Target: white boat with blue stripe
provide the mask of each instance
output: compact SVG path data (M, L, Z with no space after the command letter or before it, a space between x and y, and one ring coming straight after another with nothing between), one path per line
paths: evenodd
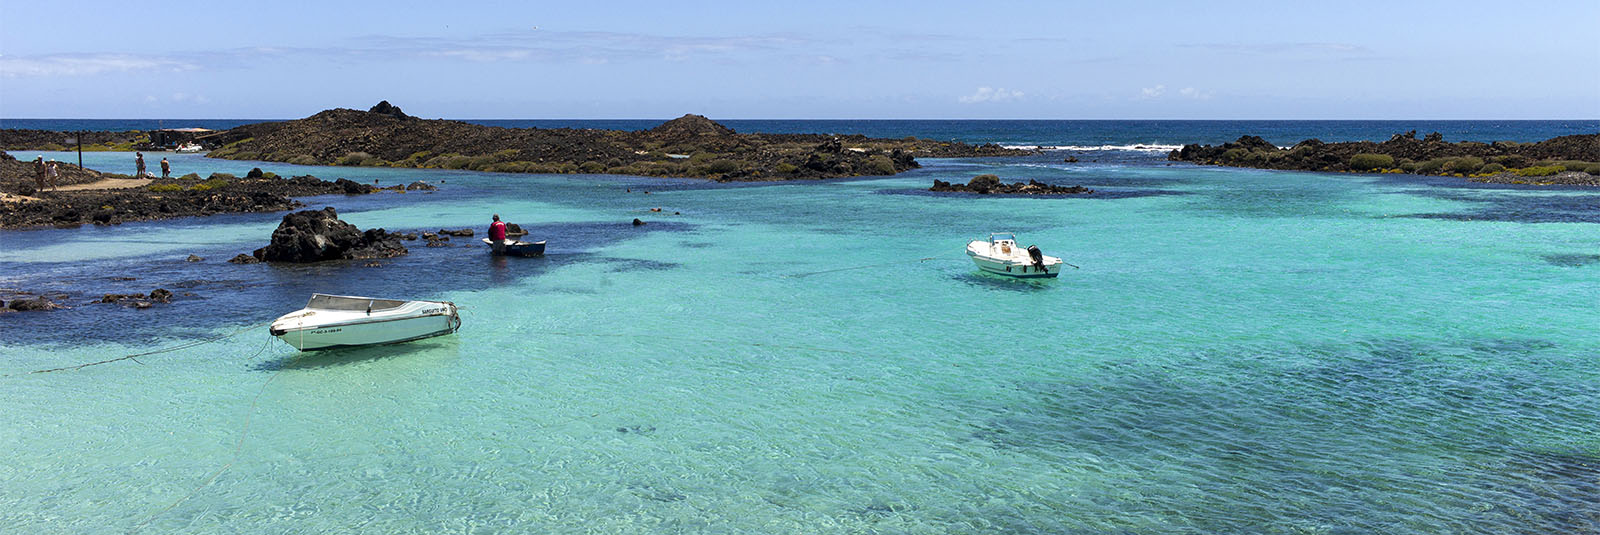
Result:
M1053 278L1058 276L1063 264L1060 258L1043 255L1036 246L1030 246L1025 249L1018 246L1013 233L991 233L988 240L974 240L967 245L967 254L982 271L1001 276L1020 278Z

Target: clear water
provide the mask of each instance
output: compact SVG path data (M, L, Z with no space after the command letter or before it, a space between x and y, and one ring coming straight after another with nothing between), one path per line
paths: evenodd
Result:
M1150 155L1115 152L1065 166L1056 154L1017 160L930 160L919 170L888 178L731 186L638 177L501 175L415 170L309 168L317 176L401 182L444 179L439 193L312 198L360 226L406 230L485 226L492 211L550 241L545 259L491 259L477 247L421 248L380 265L234 266L221 260L263 245L279 214L244 214L109 227L0 233L0 286L71 292L73 310L0 316L0 375L95 361L229 333L295 309L314 291L450 300L464 308L459 334L391 347L297 355L259 328L204 346L78 370L0 377L0 526L16 532L723 533L1566 533L1600 530L1600 399L1596 305L1600 303L1600 194L1592 190L1470 186L1458 181L1171 166ZM1047 283L1017 282L980 275L962 253L966 241L1007 230L1078 267ZM1093 187L1104 194L1080 198L973 198L925 192L932 179L963 180L982 173ZM142 311L87 303L99 294L160 287L181 291L172 304ZM282 174L309 169L176 156L178 170L241 172L254 164ZM126 165L127 154L93 154L90 167Z

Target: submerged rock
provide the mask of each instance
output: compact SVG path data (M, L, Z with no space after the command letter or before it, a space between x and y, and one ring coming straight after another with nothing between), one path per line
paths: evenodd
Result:
M261 260L253 256L241 253L227 261L230 263L241 264L249 264L260 263Z
M958 192L984 194L1064 195L1092 194L1094 190L1081 186L1061 186L1042 183L1032 180L1026 183L1019 183L1004 184L996 175L984 174L974 178L965 185L952 183L936 180L930 190L938 192Z
M253 256L263 261L304 263L340 259L391 258L409 253L398 238L382 229L370 229L362 231L353 225L338 219L335 208L329 207L322 210L306 210L285 215L278 228L273 232L270 244L254 252Z
M415 190L431 191L439 189L437 187L422 181L415 181L404 188L407 190Z
M58 309L62 307L49 299L44 297L34 297L36 298L18 299L13 300L7 304L7 308L16 311L41 311Z

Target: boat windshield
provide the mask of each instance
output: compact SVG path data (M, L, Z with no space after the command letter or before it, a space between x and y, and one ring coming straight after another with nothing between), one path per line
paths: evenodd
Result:
M392 309L404 305L406 301L360 297L327 295L323 294L314 294L308 303L307 308L325 310L359 311Z
M1007 240L1015 242L1016 240L1013 234L1009 233L992 233L990 240L992 242L998 242L1003 240Z

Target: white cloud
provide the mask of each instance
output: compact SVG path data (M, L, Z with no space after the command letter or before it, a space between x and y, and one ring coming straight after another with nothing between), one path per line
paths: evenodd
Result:
M1165 92L1165 85L1158 85L1154 87L1144 88L1141 91L1140 98L1145 99L1153 99L1162 96Z
M1018 90L1010 90L1003 88L994 88L985 86L977 88L974 94L959 97L958 101L966 104L988 102L999 102L1019 99L1023 97L1024 93Z
M0 76L7 78L93 75L109 72L144 71L175 72L195 70L200 67L192 63L171 58L155 56L141 56L117 54L57 54L31 57L0 57Z
M1184 97L1199 100L1206 100L1211 98L1215 91L1206 90L1204 91L1191 87L1186 87L1179 91L1179 94Z
M170 100L175 103L194 104L205 104L210 102L208 98L202 95L193 95L182 92L176 92L171 95Z

